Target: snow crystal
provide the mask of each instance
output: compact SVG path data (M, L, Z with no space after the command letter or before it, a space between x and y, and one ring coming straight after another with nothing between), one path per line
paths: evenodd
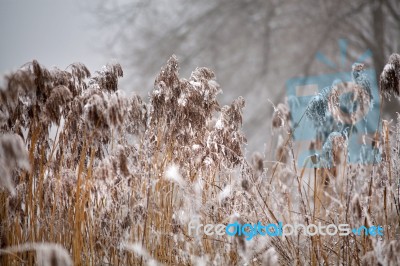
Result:
M215 125L215 128L219 130L222 130L224 126L223 123L222 119L220 119L222 118L218 119Z
M157 97L161 95L161 90L157 89L156 89L154 90L153 90L152 94Z
M187 99L184 94L181 94L177 101L179 106L181 106L185 107L187 103Z
M229 196L231 192L231 187L232 186L228 185L219 193L218 199L219 197L219 201L221 201L228 197L229 197Z
M386 64L384 68L382 73L382 77L387 81L390 81L388 80L389 76L388 72L394 71L395 67L393 64L387 63L389 64Z
M197 144L193 144L195 145L192 145L192 149L196 151L196 150L200 149L201 146Z
M213 164L213 160L209 157L206 157L204 160L204 164L207 166L211 166Z
M190 84L196 88L201 87L201 82L193 81L194 80L190 81Z
M179 170L177 166L173 164L174 165L169 166L166 171L165 173L165 177L169 180L170 180L182 186L186 183L185 182L179 172Z

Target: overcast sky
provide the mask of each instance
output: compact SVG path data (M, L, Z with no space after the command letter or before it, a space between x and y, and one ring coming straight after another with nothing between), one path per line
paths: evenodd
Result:
M16 69L27 62L37 59L40 63L49 68L53 66L57 66L62 69L74 62L81 62L88 66L92 73L103 65L111 61L111 58L105 58L99 50L100 45L96 41L95 29L92 17L89 13L81 10L85 10L79 0L62 1L48 0L18 0L14 1L10 0L2 0L0 3L0 34L1 38L0 47L0 75Z

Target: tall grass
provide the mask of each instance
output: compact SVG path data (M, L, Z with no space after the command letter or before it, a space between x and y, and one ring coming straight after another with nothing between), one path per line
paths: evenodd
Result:
M296 167L297 147L292 141L288 109L282 104L277 106L272 125L282 140L265 155L255 154L248 160L243 151L246 140L241 128L244 99L240 97L227 106L220 106L216 97L221 91L211 70L198 67L187 80L178 77L178 62L173 56L157 77L147 103L136 95L125 96L118 88L118 79L123 73L119 65L109 65L92 75L83 64L73 64L65 70L48 70L34 61L5 78L5 87L0 89L0 181L3 188L0 192L0 265L36 264L47 265L210 265L265 265L342 264L347 265L400 264L400 180L400 115L396 124L383 121L382 132L371 143L383 153L381 162L371 165L351 165L346 163L346 148L334 149L335 166L323 168ZM333 224L347 223L353 226L384 225L384 237L354 236L318 236L256 237L250 242L241 237L189 235L187 224L195 218L203 223L256 222L312 223Z

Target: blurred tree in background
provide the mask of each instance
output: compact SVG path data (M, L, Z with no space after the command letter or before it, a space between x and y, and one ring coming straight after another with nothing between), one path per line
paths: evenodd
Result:
M233 0L197 1L137 0L132 2L124 1L100 1L94 10L101 26L109 29L111 33L104 36L107 50L126 59L122 63L128 75L129 88L145 95L154 84L148 82L154 79L160 68L172 54L176 54L180 60L183 72L182 77L191 74L184 71L205 65L215 71L217 78L225 93L222 97L222 102L227 103L240 94L246 99L245 119L246 123L244 127L249 140L249 150L260 149L268 137L270 120L273 109L268 99L276 104L284 99L285 93L285 81L291 77L350 70L353 62L368 49L372 52L372 57L365 63L380 73L391 52L400 52L400 2L393 0L320 1L316 0L283 1L275 0ZM348 40L347 59L346 66L341 69L334 69L315 60L316 52L321 51L335 63L340 60L338 42L342 38ZM384 102L385 115L393 115L400 110L398 101Z

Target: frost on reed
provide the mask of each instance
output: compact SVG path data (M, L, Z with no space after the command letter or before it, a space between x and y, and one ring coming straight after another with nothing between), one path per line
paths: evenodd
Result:
M14 182L13 180L13 172L16 172L20 169L29 170L30 168L27 151L25 147L24 143L22 139L19 135L15 134L2 134L0 137L0 187L3 187L9 191L11 195L15 194Z
M386 122L384 134L375 143L385 154L381 163L366 167L347 165L340 157L347 138L341 133L327 135L324 150L330 163L338 164L342 174L334 176L330 170L322 168L309 173L307 169L297 169L293 164L295 154L289 132L290 113L284 104L278 105L272 124L280 134L278 162L271 163L268 154L254 154L249 162L244 156L245 137L241 129L244 100L241 96L229 105L220 106L217 97L221 91L213 72L206 68L197 68L188 79L180 79L177 59L173 56L160 71L148 99L144 100L134 94L128 96L118 89L118 78L124 75L120 65L109 65L92 75L83 64L72 64L65 70L56 69L48 70L35 61L6 77L0 92L0 184L3 188L0 192L0 265L36 264L69 265L135 265L139 264L196 265L233 265L237 264L268 265L317 264L398 263L399 201L399 145L400 119L397 126ZM307 237L302 235L283 238L256 237L251 241L225 236L190 235L186 227L192 219L202 223L256 222L273 223L347 223L354 225L386 224L384 238L327 236ZM308 111L319 111L318 123L326 121L320 108L329 106L329 100L315 99ZM319 181L330 177L330 183Z
M389 97L391 96L389 95L400 96L400 55L395 53L389 57L388 63L385 66L380 76L380 85L381 93L386 96Z
M373 104L373 98L370 81L366 73L364 64L355 63L352 67L352 82L343 82L337 78L331 85L323 89L311 99L307 106L305 113L306 117L312 121L316 130L315 143L312 143L312 149L322 150L322 153L313 155L318 157L318 165L321 158L321 165L326 168L331 168L338 164L338 156L333 154L333 148L342 150L347 150L348 145L347 140L352 133L359 131L356 125L358 121L362 120L369 111ZM332 136L337 136L341 135L342 140L337 143L332 143Z

